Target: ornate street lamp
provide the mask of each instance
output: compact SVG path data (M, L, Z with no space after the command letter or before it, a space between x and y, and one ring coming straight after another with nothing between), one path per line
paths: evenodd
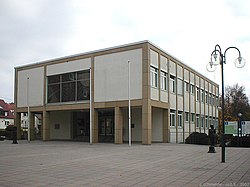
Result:
M215 71L217 65L221 65L221 71L222 89L222 107L221 105L222 111L222 124L221 143L221 149L222 147L221 156L221 162L224 163L225 161L225 141L224 139L225 127L224 110L225 112L224 103L224 69L223 67L225 63L226 65L226 54L229 49L235 49L237 50L239 55L235 61L234 63L237 68L241 68L244 67L246 62L244 58L242 58L241 54L239 49L235 47L228 47L223 53L220 46L217 44L211 54L210 62L206 65L208 71L211 72Z

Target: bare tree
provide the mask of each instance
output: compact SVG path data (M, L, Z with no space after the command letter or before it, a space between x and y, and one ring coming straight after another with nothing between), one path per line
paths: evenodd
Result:
M232 86L227 86L225 89L225 116L227 116L229 118L234 119L238 117L238 113L242 113L242 120L250 120L250 107L248 98L246 94L245 93L245 88L244 86L240 86L237 84L236 84Z

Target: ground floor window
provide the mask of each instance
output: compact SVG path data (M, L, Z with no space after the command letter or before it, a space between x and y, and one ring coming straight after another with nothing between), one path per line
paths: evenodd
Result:
M178 127L182 127L182 120L183 122L182 117L182 112L180 111L178 111Z
M175 120L176 121L175 115L175 111L174 110L170 110L170 127L175 127L175 122L176 124Z

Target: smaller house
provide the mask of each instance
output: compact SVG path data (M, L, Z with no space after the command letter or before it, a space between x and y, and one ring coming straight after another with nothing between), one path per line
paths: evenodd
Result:
M6 126L10 125L14 125L14 104L12 103L7 103L2 99L0 99L0 131L4 131L6 127Z

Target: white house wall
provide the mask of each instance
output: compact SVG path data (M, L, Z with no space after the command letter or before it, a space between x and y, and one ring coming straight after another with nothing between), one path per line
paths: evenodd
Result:
M18 77L17 96L17 107L27 107L27 103L30 106L41 106L43 105L43 101L44 79L44 68L42 67L38 67L40 68L35 68L26 70L18 71ZM29 87L29 93L26 92L28 91L27 87ZM29 78L29 79L26 78L30 77Z
M142 48L133 50L122 52L105 55L95 57L94 62L94 101L97 102L115 101L124 100L128 100L128 59L130 62L131 88L131 99L142 99Z

